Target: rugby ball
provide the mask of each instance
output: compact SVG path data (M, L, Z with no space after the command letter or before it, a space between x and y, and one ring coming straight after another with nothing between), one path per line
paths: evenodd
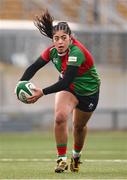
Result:
M18 83L15 89L15 92L19 100L23 102L23 103L27 103L27 99L28 97L33 95L33 90L35 89L35 85L32 83L28 81L22 81L18 82Z

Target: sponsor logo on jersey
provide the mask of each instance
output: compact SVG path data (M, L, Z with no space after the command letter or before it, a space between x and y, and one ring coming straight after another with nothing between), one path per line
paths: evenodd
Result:
M57 58L53 58L53 63L56 64L58 63L58 59Z
M68 62L77 62L77 57L73 56L70 56L68 60Z

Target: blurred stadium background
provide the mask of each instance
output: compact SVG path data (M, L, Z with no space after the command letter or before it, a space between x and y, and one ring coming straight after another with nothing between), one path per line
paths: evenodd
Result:
M49 130L53 125L54 94L46 96L33 105L26 105L18 101L17 100L14 94L14 89L17 82L28 65L32 63L51 42L48 38L42 37L33 24L33 20L37 14L40 14L46 7L50 11L55 18L55 20L61 20L68 21L74 34L93 54L98 71L101 77L102 82L100 99L98 107L96 111L88 124L90 129L99 130L127 130L127 49L127 0L49 0L0 0L0 132L13 131ZM52 64L49 64L37 73L32 80L38 87L44 87L56 81L58 75ZM71 121L69 121L70 127L71 129Z

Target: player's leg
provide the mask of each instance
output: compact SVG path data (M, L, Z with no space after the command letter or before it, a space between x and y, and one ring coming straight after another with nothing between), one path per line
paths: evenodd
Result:
M75 109L73 113L73 136L74 138L73 149L71 161L70 167L71 171L76 172L78 172L79 171L80 159L82 148L83 148L86 137L87 131L87 123L91 116L93 112L84 112L78 109Z
M75 96L71 93L67 91L61 91L56 94L55 101L55 122L54 126L55 134L55 138L56 142L57 150L58 157L57 166L55 170L55 172L63 172L66 168L67 170L67 164L65 162L67 158L66 152L67 150L67 145L68 131L67 122L69 114L71 113L78 103L78 101Z
M84 112L78 109L75 109L73 113L73 129L74 143L75 145L80 146L81 150L82 148L83 147L87 132L87 123L91 116L93 112ZM77 150L78 152L78 149Z
M79 170L80 158L81 151L84 145L85 137L86 139L87 129L87 123L91 117L91 116L96 108L98 103L99 97L99 91L94 94L89 96L77 96L79 102L76 108L73 112L73 128L74 142L73 153L71 162L71 166L70 167L73 172L74 170L74 172Z

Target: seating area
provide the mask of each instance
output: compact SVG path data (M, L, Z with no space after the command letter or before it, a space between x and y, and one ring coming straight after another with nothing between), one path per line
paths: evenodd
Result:
M113 24L118 20L119 22L119 17L125 19L126 21L127 17L127 0L108 0L110 1L104 0L97 0L99 1L91 0L59 0L61 1L55 0L0 0L0 19L6 20L33 20L33 19L36 14L40 14L43 10L47 8L57 20L61 19L62 20L74 22L91 25L92 24L96 24L96 19L99 14L100 18L99 24L109 23L111 18L113 19L111 13L114 13L115 20L111 20ZM108 11L112 11L109 14Z
M127 19L127 1L125 0L117 0L116 8L118 12L120 15L121 16L126 19Z
M29 20L33 19L33 16L39 13L45 9L45 8L49 9L56 18L57 20L65 18L64 19L64 20L78 22L89 24L93 23L93 10L94 12L93 4L93 0L92 1L84 0L85 1L79 0L59 0L61 1L53 0L0 0L0 19L12 19L17 20L17 19L21 20L25 19Z
M23 7L21 1L15 0L2 0L0 3L0 19L20 19L22 16L22 11Z
M79 17L80 13L79 14L81 5L82 4L80 0L73 0L67 1L61 0L61 5L60 5L62 10L66 16L71 17L72 21L78 22L77 21L81 18Z
M28 20L33 19L33 16L40 11L44 9L38 5L31 0L32 1L26 0L28 1L22 0L0 0L0 19L9 20L26 20L24 19Z

